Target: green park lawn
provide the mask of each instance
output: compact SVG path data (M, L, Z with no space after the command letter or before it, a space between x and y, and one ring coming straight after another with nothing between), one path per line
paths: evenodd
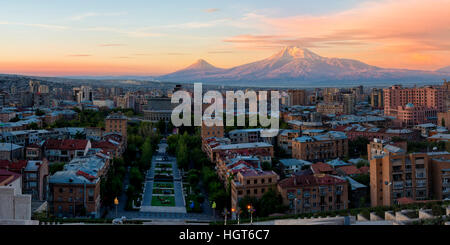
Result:
M152 196L152 201L151 205L154 206L175 206L175 198L172 196Z
M153 187L154 188L174 188L174 184L171 182L154 182Z

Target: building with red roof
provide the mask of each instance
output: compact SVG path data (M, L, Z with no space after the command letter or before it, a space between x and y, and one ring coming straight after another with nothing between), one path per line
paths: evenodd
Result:
M354 165L351 165L347 166L343 166L336 169L336 171L339 175L344 176L353 176L361 174L361 171Z
M322 173L327 174L337 174L335 170L332 167L332 166L326 163L320 162L316 163L311 165L311 170L312 168L313 173L318 174Z
M348 208L348 183L345 179L326 174L306 174L304 175L294 175L288 178L282 180L277 184L278 191L281 195L283 200L283 204L289 206L291 212L302 213L339 210Z
M48 139L44 144L44 149L45 155L50 162L68 162L77 157L86 156L86 155L91 147L91 143L89 140L81 139Z

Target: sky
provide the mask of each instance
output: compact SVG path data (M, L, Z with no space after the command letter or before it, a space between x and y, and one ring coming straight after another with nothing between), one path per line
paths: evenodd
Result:
M168 0L164 1L144 0L117 1L113 0L85 0L71 1L49 0L0 1L0 73L7 73L49 76L90 75L161 75L181 69L201 58L218 67L227 68L267 58L287 46L295 45L307 48L322 56L355 59L378 67L433 70L450 65L450 0L276 0L254 0L200 1Z

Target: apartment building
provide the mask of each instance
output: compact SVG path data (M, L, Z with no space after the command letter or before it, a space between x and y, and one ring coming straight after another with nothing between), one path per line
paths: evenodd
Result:
M326 133L318 135L312 136L304 136L295 138L292 142L292 156L293 158L305 160L315 162L329 159L333 159L339 157L344 157L348 155L348 139L344 132L339 132L335 131L331 131Z
M126 142L127 136L127 117L121 113L113 113L115 114L108 115L105 120L105 133L109 133L113 132L122 134L123 137Z
M305 90L295 89L297 90L288 90L287 92L289 97L289 101L288 105L290 106L297 105L306 105L307 103L307 95Z
M288 205L291 213L304 213L339 210L348 208L348 184L346 180L335 176L324 174L303 174L299 175L294 175L279 182L277 186L278 190L282 197L284 205Z
M450 153L446 152L439 152L435 153L429 154L431 159L431 168L432 190L431 189L433 198L440 200L450 200Z
M370 176L371 206L390 206L397 203L397 199L405 197L414 200L427 200L430 196L429 188L431 183L429 175L430 167L429 155L426 153L416 153L406 154L406 142L399 143L395 145L376 139L368 144L368 158L370 162Z
M23 170L23 194L30 194L33 200L37 200L42 201L47 199L47 187L48 181L49 169L48 160L44 159L40 161L32 161L34 160L27 161L27 165Z
M298 137L300 137L301 133L301 131L300 130L290 129L283 129L285 130L280 130L280 132L277 137L277 145L286 152L286 154L292 155L292 140Z
M101 205L100 192L100 187L101 177L106 175L110 160L95 156L90 157L80 158L75 159L64 166L64 170L60 171L49 177L50 200L51 202L50 210L58 217L66 217L85 216L100 217L100 209Z
M264 194L264 193L271 189L276 190L276 185L278 181L279 177L274 171L266 171L251 169L243 171L239 171L231 183L231 202L232 208L236 209L239 205L240 200L245 196L254 197L260 199Z
M214 137L223 138L224 136L224 127L222 126L215 126L217 125L210 126L206 126L204 122L205 121L202 121L201 132L201 136L202 140L206 139L207 138Z
M383 89L384 97L384 113L389 116L393 116L397 118L399 124L403 126L407 126L429 122L436 122L437 118L437 112L444 112L446 108L444 102L444 91L443 87L437 86L428 86L417 88L404 88L400 85L396 85Z
M77 157L86 156L88 152L91 147L91 143L89 140L75 139L65 139L61 140L55 139L47 139L44 144L44 149L45 155L50 162L68 162Z

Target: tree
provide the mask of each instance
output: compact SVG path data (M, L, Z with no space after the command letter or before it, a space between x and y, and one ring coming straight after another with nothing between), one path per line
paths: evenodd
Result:
M130 180L130 184L134 186L138 190L142 189L140 188L144 179L139 169L140 168L132 167L130 170L129 176Z
M264 161L261 166L261 168L265 171L272 170L272 166L271 166L270 162Z
M37 116L41 116L45 115L45 112L39 109L38 108L35 112L36 117Z
M16 115L15 117L9 120L9 122L16 122L20 121L20 118Z
M33 122L34 123L29 124L26 128L29 130L35 130L39 129L39 128L38 124Z
M63 162L59 163L54 163L49 165L49 171L50 175L52 175L59 171L62 171L64 168L65 163L61 163Z
M74 137L76 139L86 139L86 134L85 134L81 132L77 131Z
M270 214L280 212L284 212L286 208L287 207L284 207L282 203L282 199L281 195L277 194L273 189L269 189L268 191L264 193L260 200L258 202L259 210L257 210L257 214L261 216L267 216Z

